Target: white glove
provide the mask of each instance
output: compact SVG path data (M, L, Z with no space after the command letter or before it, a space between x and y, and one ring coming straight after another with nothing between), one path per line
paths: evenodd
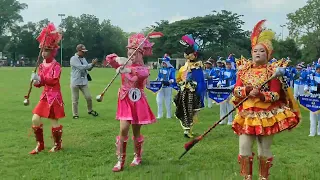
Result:
M127 68L123 68L123 66L119 66L121 67L118 67L116 71L117 73L120 72L121 74L126 73L131 73L131 69Z
M173 83L174 81L175 80L171 79L170 78L169 83Z
M41 81L40 77L37 75L39 74L33 73L31 75L31 80Z
M218 82L217 85L217 87L220 87L221 86L221 82Z
M40 83L41 82L37 80L33 80L33 85L39 85Z

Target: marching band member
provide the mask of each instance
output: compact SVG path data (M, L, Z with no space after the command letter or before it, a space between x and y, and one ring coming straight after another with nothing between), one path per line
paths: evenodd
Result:
M157 94L156 100L158 108L158 112L157 119L159 119L163 117L163 100L165 103L165 105L167 113L166 118L170 119L171 117L171 111L172 93L172 89L171 85L176 82L175 81L175 69L170 63L171 58L170 57L165 55L163 59L162 60L162 68L160 68L157 79L155 80L160 81L162 81L162 86L158 93Z
M230 59L225 60L226 68L221 70L220 73L220 80L218 84L219 87L228 87L233 90L233 88L236 82L236 73L234 69L232 69L232 63ZM231 95L226 101L221 103L220 106L220 118L222 118L223 117L233 109L233 104L232 104L229 102L231 97ZM223 120L220 124L224 124L228 123L228 125L231 125L233 120L233 116L234 115L230 114L227 119Z
M222 57L218 57L218 60L216 61L217 67L216 66L216 71L221 70L219 69L224 68L223 65Z
M285 75L287 79L287 82L290 87L293 87L293 82L292 67L290 66L285 68L287 69L286 70Z
M255 27L251 36L252 56L253 60L246 63L242 68L238 70L237 79L233 93L234 95L233 100L234 104L238 104L246 96L250 97L238 109L232 127L234 131L239 137L239 151L238 160L240 167L240 174L246 180L252 180L252 170L254 153L252 151L254 141L257 140L258 148L259 174L260 180L268 180L269 174L269 170L272 166L273 156L271 151L271 147L274 135L285 130L289 130L295 127L300 122L299 113L299 109L293 97L290 93L287 88L282 82L282 78L276 78L271 80L266 86L259 87L265 82L274 74L277 65L267 64L273 51L272 40L274 33L269 30L263 30L262 26L265 20L261 20Z
M298 96L304 94L304 86L306 82L308 73L307 72L305 69L305 67L302 62L295 67L297 68L293 70L294 84L294 96L297 100L298 98Z
M236 70L236 61L233 53L229 54L229 55L227 59L230 61L231 65L231 69Z
M217 75L215 73L212 62L208 60L203 64L205 65L205 69L203 70L204 74L205 80L208 81L208 79L213 79L217 77ZM208 101L207 102L207 104L208 108L212 108L212 101L209 97L208 92L208 90L205 91L204 100Z
M54 145L49 152L55 152L61 150L62 146L62 130L63 126L59 124L58 120L65 117L64 104L61 92L60 85L61 66L55 59L59 46L58 45L62 37L60 33L56 31L55 25L51 23L46 27L41 32L37 39L40 44L39 48L43 48L42 54L43 62L39 65L39 69L38 73L32 73L31 80L33 81L33 85L38 88L44 87L43 91L41 95L40 100L36 107L33 109L32 126L35 136L37 143L36 148L29 153L32 154L37 154L43 150L44 150L43 125L41 119L46 118L50 119L52 126L51 131L54 142Z
M147 56L152 55L152 48L153 44L146 40L143 34L135 34L129 37L127 49L128 49L128 58L133 54L131 59L124 69L122 65L126 62L121 62L121 58L114 54L108 55L106 59L110 66L121 72L121 86L118 93L118 104L116 116L116 119L120 121L120 134L116 138L116 153L118 157L118 161L111 171L118 172L123 170L126 158L126 150L130 125L132 125L134 146L134 158L130 166L136 166L141 164L142 160L142 146L144 142L144 137L141 133L141 126L157 122L156 119L148 103L144 90L149 73L148 67L144 66L143 56ZM142 42L143 44L139 47Z
M206 89L205 83L202 66L202 62L197 60L199 48L193 39L192 35L184 35L180 43L187 47L185 48L184 55L186 61L185 65L180 68L177 75L177 82L180 86L180 90L176 96L175 95L174 102L176 107L176 111L175 113L176 117L180 120L181 125L184 131L184 136L188 138L193 138L192 129L193 125L196 118L197 113L200 109L204 107L203 98L204 92Z
M316 65L316 72L309 75L308 81L304 88L305 92L308 92L312 94L316 94L319 95L320 93L320 64ZM318 135L320 135L320 114L316 114L310 111L310 132L309 136L313 137L314 136L317 134ZM318 121L318 125L317 127L317 123Z

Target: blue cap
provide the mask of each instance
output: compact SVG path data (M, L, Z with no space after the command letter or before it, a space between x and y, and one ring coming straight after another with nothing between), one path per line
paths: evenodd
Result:
M226 58L225 63L230 63L231 65L232 61L231 59L227 59Z
M168 56L166 56L161 59L164 61L170 61L172 59Z
M164 63L168 66L166 67L172 67L173 69L173 67L170 62L170 61L163 60L162 63Z

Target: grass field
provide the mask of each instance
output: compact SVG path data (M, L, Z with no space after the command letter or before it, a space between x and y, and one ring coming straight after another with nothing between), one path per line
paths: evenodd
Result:
M63 141L64 150L53 154L47 152L52 145L52 141L50 137L50 121L44 120L44 129L46 149L35 157L28 154L36 145L33 134L28 138L32 115L31 111L38 101L42 89L33 89L30 100L30 106L23 106L24 96L27 92L32 68L2 68L0 70L1 123L0 130L0 176L2 180L17 179L64 179L105 179L116 180L120 179L137 180L186 180L222 180L241 179L238 174L239 170L237 161L238 149L238 139L229 126L223 125L216 127L203 141L198 144L182 159L177 159L184 150L183 146L188 140L184 138L178 119L161 119L155 124L143 127L142 132L146 138L144 146L143 165L139 167L129 167L133 157L133 142L129 140L127 160L125 170L119 173L114 173L110 171L116 162L115 149L115 137L118 133L119 123L115 119L117 92L119 85L118 79L106 94L103 102L99 103L94 100L94 109L99 112L99 117L89 116L86 111L86 104L82 95L79 99L80 120L73 120L71 110L71 95L69 84L70 68L63 68L61 84L67 118L60 120L64 127ZM300 126L291 132L284 132L276 136L272 148L275 157L270 179L279 180L315 180L320 179L320 167L319 163L320 153L320 137L308 137L309 131L309 113L302 110L304 118ZM90 84L90 90L93 97L99 94L114 75L115 71L111 69L94 69L91 73L93 80ZM219 119L219 107L215 106L211 109L204 109L199 116L200 122L194 126L195 133L201 134L212 124ZM147 96L152 109L156 113L155 95L148 92ZM254 178L257 179L257 171L258 165L255 158L254 171ZM153 71L152 77L156 77L156 71Z

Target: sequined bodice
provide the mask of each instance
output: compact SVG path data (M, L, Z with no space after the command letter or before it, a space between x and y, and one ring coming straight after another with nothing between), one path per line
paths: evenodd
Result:
M241 78L243 84L246 86L250 85L256 87L260 87L269 77L268 78L268 73L267 68L251 68L244 72L240 78Z

